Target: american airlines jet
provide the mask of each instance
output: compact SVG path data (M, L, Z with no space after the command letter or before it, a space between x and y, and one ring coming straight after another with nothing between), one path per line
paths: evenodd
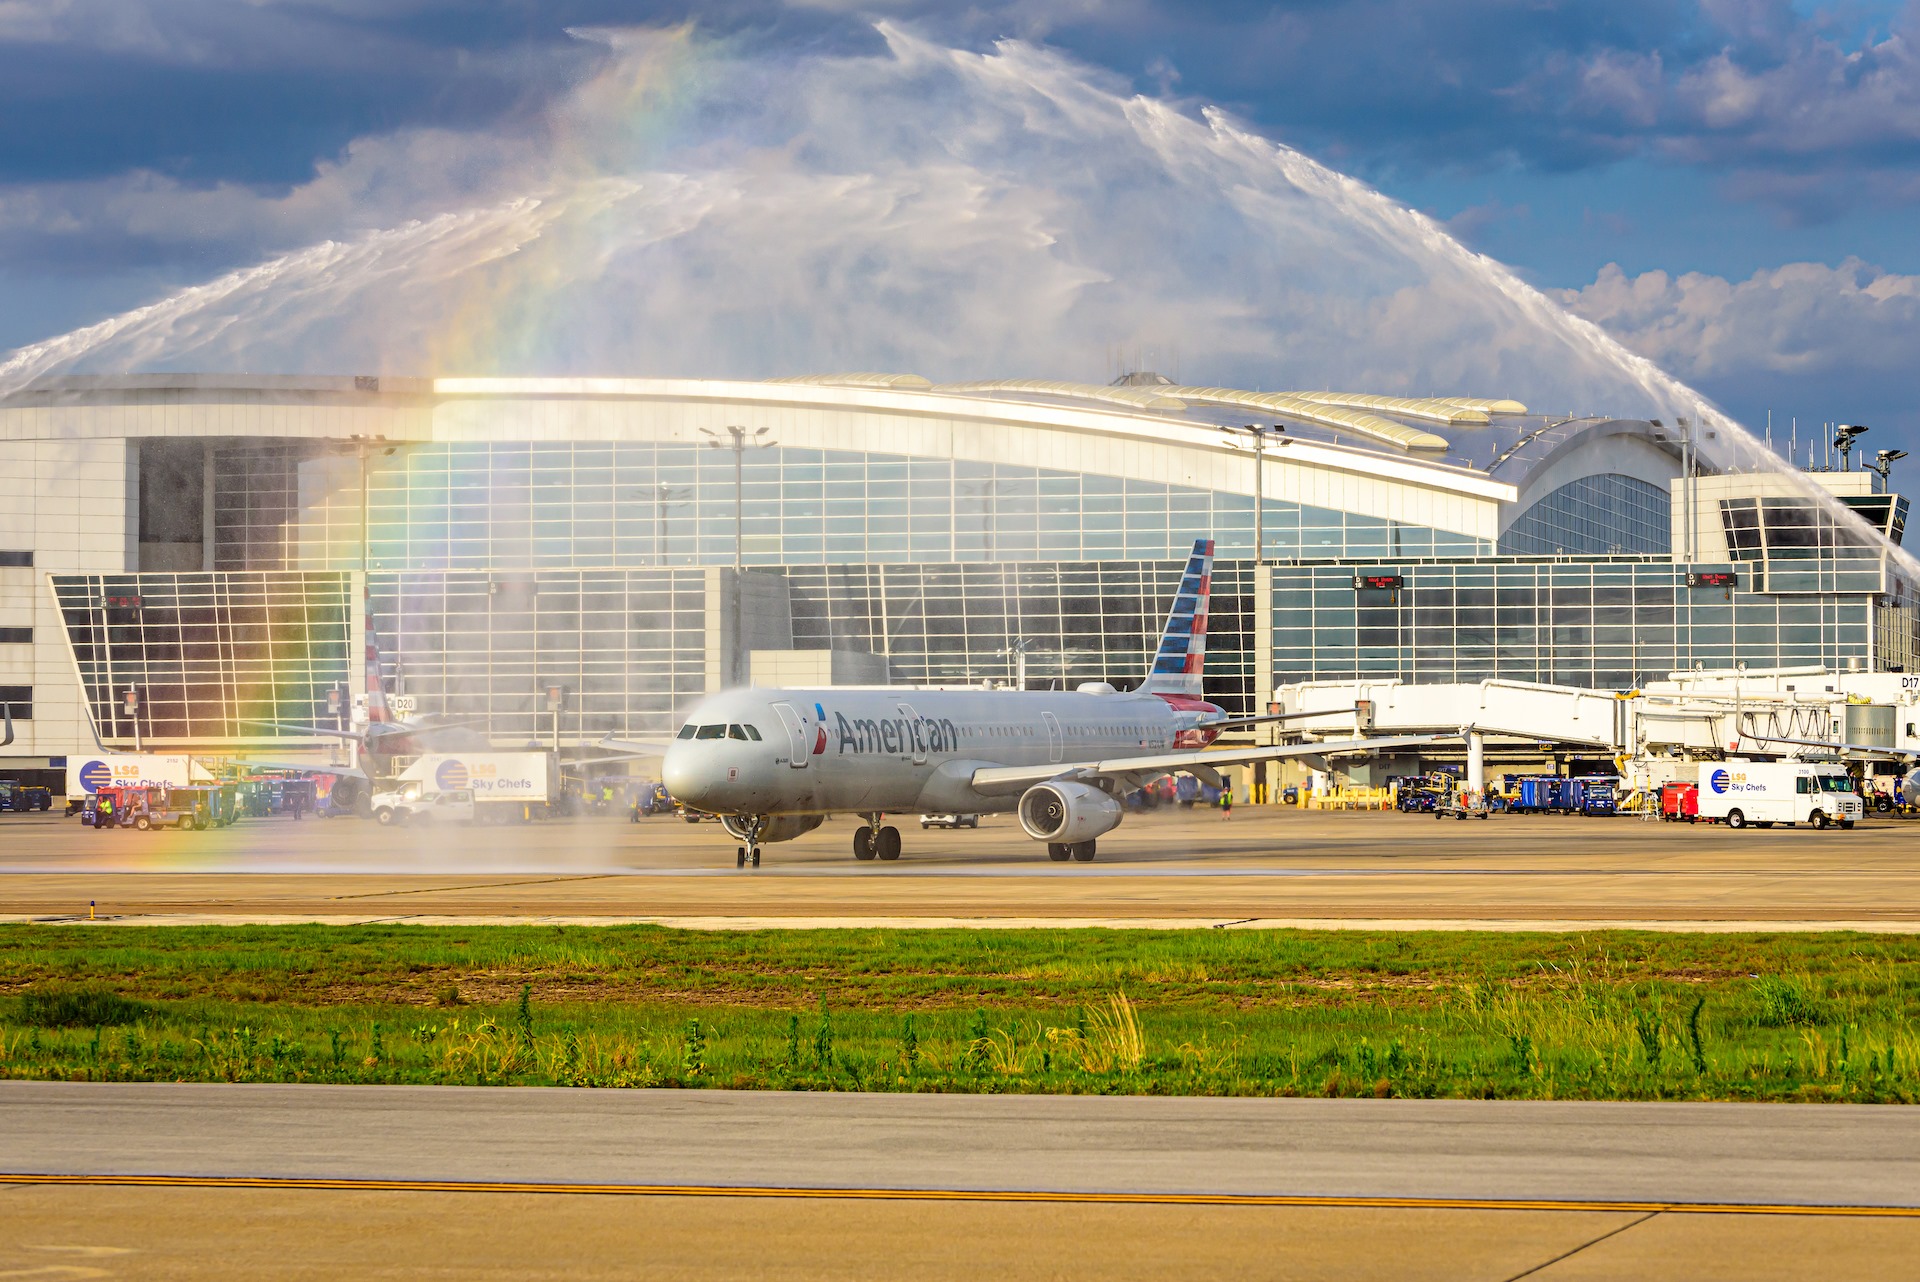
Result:
M1092 861L1098 838L1122 823L1124 794L1179 770L1217 784L1219 766L1296 757L1323 758L1433 742L1446 736L1425 735L1286 746L1205 750L1223 729L1270 719L1231 717L1201 696L1213 541L1197 540L1146 679L1136 691L1122 693L1106 682L1083 683L1073 693L908 688L742 689L718 693L699 704L664 754L664 783L677 800L720 817L737 841L736 866L759 865L761 845L798 838L837 813L863 817L852 843L856 859L897 860L902 850L899 829L883 824L886 814L1015 812L1027 836L1044 843L1052 861Z

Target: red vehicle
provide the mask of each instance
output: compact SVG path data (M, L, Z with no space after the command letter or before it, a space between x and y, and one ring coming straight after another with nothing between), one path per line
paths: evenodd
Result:
M87 798L81 822L97 829L131 827L143 831L158 827L172 826L183 830L211 827L212 811L207 788L169 788L157 785L142 786L106 786Z
M1662 785L1660 793L1660 813L1663 821L1696 823L1698 812L1698 784L1674 781Z

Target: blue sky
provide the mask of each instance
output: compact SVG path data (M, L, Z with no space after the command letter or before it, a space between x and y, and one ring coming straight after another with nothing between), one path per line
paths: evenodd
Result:
M697 20L702 30L768 56L876 48L875 15L965 47L1012 35L1054 47L1140 91L1220 105L1263 131L1416 207L1756 424L1766 415L1874 423L1878 442L1920 437L1914 399L1920 340L1920 6L1717 0L1691 4L1525 0L1326 0L1284 5L1117 0L842 5L743 0L696 6L592 0L444 3L434 0L0 0L0 349L40 339L316 238L366 228L388 213L315 181L371 139L519 132L588 75L603 52L568 29Z

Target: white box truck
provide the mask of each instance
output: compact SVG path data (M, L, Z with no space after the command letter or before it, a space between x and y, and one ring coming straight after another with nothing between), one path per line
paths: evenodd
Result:
M451 818L487 820L512 820L543 811L556 794L557 784L553 755L545 752L426 754L415 761L397 778L398 788L373 796L372 813L377 821L386 824L413 818ZM460 801L441 803L439 798L462 793ZM461 803L470 800L471 811L462 810Z
M1790 761L1761 762L1733 759L1699 766L1698 818L1722 820L1731 828L1805 823L1820 829L1836 823L1843 828L1852 828L1863 816L1863 803L1849 774L1839 765Z
M105 786L151 786L184 787L215 782L210 772L185 755L129 754L73 755L67 759L66 775L67 814L71 815L83 809L86 798Z

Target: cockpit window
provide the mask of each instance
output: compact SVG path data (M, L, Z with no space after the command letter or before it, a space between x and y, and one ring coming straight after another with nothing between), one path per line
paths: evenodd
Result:
M696 732L696 728L691 722L682 726L678 733L677 738L683 740L694 739Z
M738 723L734 723L727 726L727 736L729 739L745 741L747 736L746 736L744 727Z
M724 739L727 727L723 724L710 724L698 727L694 738L701 740Z
M760 732L751 724L745 724L744 728L747 738L752 741L758 742L762 741Z

